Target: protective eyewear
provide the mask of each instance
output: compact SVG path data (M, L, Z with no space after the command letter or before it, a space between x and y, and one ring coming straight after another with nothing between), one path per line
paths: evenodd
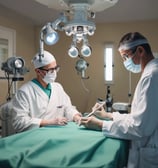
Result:
M128 54L127 53L122 55L120 56L122 57L124 61L128 59L129 58L133 58L137 49L137 47L136 47L132 49L131 48L131 52L132 53ZM132 57L128 55L134 55Z
M56 67L47 69L43 68L39 68L39 69L47 72L48 74L48 72L53 73L54 71L58 72L60 70L60 66L58 64Z

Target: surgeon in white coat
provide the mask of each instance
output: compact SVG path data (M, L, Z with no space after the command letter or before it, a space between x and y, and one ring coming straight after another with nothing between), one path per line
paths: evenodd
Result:
M120 54L123 59L124 65L126 69L134 73L138 73L141 72L141 77L136 87L131 107L131 112L127 114L121 114L118 112L108 113L102 108L93 116L81 119L80 124L90 129L102 130L105 136L124 139L131 140L131 143L129 153L128 163L127 168L158 168L158 59L153 56L150 46L147 39L143 35L138 32L125 34L120 41L119 46L119 50ZM98 119L98 116L104 119L110 119L110 121ZM99 105L97 104L93 107L95 108Z
M71 103L70 97L66 93L61 85L55 81L59 67L56 62L55 58L49 51L44 51L44 56L40 57L38 52L32 60L35 70L36 74L36 78L30 81L25 84L20 88L19 88L12 101L13 106L12 113L12 119L13 127L16 132L20 132L34 128L50 125L66 125L69 121L73 121L77 122L81 118L81 114Z

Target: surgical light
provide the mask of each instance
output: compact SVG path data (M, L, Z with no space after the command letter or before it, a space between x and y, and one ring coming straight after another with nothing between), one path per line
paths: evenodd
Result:
M82 41L88 41L87 36L88 34L89 36L93 35L96 28L95 24L91 21L88 20L88 16L89 17L95 16L91 14L90 15L91 11L89 11L89 4L87 3L77 3L74 1L75 2L70 5L70 11L66 11L61 14L60 17L53 22L52 23L50 22L45 25L41 30L40 39L40 54L42 57L44 48L43 47L44 43L48 45L52 45L56 43L57 42L59 38L58 34L55 30L65 31L65 34L68 36L73 36L73 43L75 43L75 46L71 45L70 49L68 51L69 56L73 58L76 58L78 55L79 53L76 44L81 42ZM91 51L88 46L84 46L81 54L84 56L89 56L91 55Z
M74 58L78 57L79 53L78 48L73 45L72 45L68 51L68 55L73 58Z
M91 47L87 45L84 44L81 49L81 54L86 57L89 57L91 54Z
M18 74L23 74L23 71L25 63L23 59L20 57L10 57L6 62L2 63L2 65L1 69L10 74L15 74L20 73Z
M86 57L90 56L92 52L89 43L88 45L84 43L85 39L88 43L88 39L87 36L92 36L94 33L96 29L95 23L91 20L95 18L95 12L99 12L104 10L114 5L119 1L117 0L65 0L61 0L57 1L49 0L42 1L44 0L34 0L36 1L49 7L49 8L53 8L58 10L63 11L59 18L58 18L54 21L46 24L41 30L40 39L40 54L42 57L44 48L43 49L44 44L42 43L46 43L47 45L51 45L55 44L58 40L59 38L57 33L56 30L63 31L65 31L66 36L73 36L73 41L75 36L75 43L79 43L83 41L82 49L81 50L81 54ZM77 56L77 46L70 48L68 52L70 56L74 58L75 57Z
M24 63L22 59L21 58L17 58L19 59L16 59L14 63L16 68L18 69L23 67Z
M86 79L90 78L85 76L85 72L89 65L83 57L79 57L81 58L76 62L76 66L75 67L77 71L77 72L81 74L82 79Z
M5 71L5 78L3 78L8 80L8 96L7 100L10 100L11 98L11 89L12 83L14 87L13 88L13 94L15 94L17 90L17 81L22 81L25 79L20 75L23 75L28 72L29 72L29 69L25 67L25 62L23 58L22 57L18 57L15 56L8 58L5 63L4 61L1 66L1 70ZM12 80L10 83L10 79Z
M46 26L46 27L43 32L43 37L44 35L43 39L44 37L44 42L48 45L53 45L58 42L59 38L59 36L57 32L51 27L50 23L49 22Z

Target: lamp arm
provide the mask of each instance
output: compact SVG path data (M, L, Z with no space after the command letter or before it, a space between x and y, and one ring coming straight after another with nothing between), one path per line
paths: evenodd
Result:
M61 13L59 18L57 18L53 23L52 21L51 25L54 30L57 30L64 31L63 27L58 24L63 23L65 23L63 24L67 23L67 18L64 13Z
M84 34L83 37L83 43L87 45L88 45L88 39L86 34Z
M76 35L73 35L72 43L76 48L77 39Z
M81 78L84 79L89 79L89 76L86 77L85 74L85 70L82 70L81 73Z
M43 34L43 30L47 27L45 26L41 29L40 36L40 42L39 55L40 59L38 60L41 61L41 57L45 56L44 55L44 43Z

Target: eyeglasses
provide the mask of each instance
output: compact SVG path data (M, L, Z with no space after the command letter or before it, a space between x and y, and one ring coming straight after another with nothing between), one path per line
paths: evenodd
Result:
M121 55L121 56L124 61L128 59L130 54L125 54Z
M55 71L58 72L60 70L60 66L58 64L56 67L47 69L42 68L38 68L41 70L52 73Z
M122 57L124 61L128 59L130 56L128 55L134 55L130 58L133 58L135 53L137 49L137 47L131 49L131 53L129 54L126 53L126 54L121 55L121 57Z

